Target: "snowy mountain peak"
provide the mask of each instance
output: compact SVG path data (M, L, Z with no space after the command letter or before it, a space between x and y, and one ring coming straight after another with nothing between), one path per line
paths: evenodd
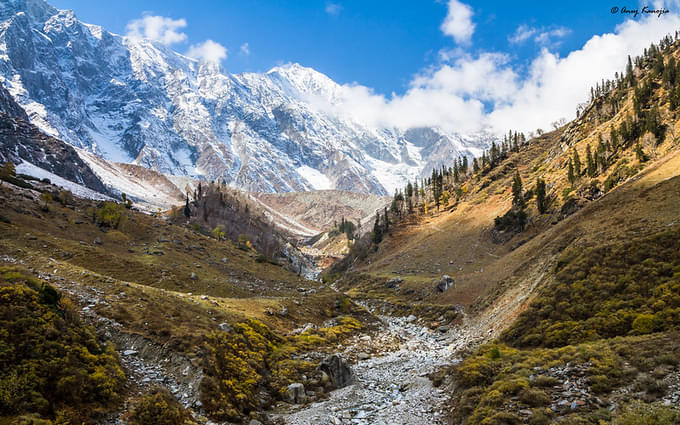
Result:
M269 192L304 191L324 187L379 194L390 194L411 179L462 154L469 154L491 142L485 138L464 136L431 129L435 136L395 129L370 127L333 114L328 106L342 101L346 89L316 70L294 63L278 66L265 73L229 74L215 63L196 61L153 41L115 35L97 26L81 23L72 11L59 11L41 0L5 0L0 5L0 78L14 98L26 111L33 124L75 146L86 149L109 160L139 164L167 174L225 180L230 185L247 190Z
M58 9L51 6L43 0L3 0L0 4L0 20L4 21L20 13L24 13L34 22L44 22L52 16L58 13Z

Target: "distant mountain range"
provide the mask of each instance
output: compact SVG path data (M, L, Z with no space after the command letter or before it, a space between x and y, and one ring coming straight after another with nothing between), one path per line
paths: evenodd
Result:
M101 27L80 22L72 11L59 10L40 0L4 0L0 5L0 80L35 125L46 133L112 161L138 164L170 175L222 180L234 187L255 192L285 192L321 189L339 189L383 195L393 193L394 189L444 163L449 164L456 156L479 154L494 139L491 134L461 135L433 128L401 130L393 128L374 128L339 117L330 111L341 99L344 88L319 72L296 64L277 67L266 73L229 74L213 63L200 62L182 55L159 43L112 34Z

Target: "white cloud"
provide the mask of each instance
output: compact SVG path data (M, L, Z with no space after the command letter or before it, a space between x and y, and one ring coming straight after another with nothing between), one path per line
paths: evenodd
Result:
M628 55L639 55L652 42L656 42L680 26L680 17L668 14L662 18L652 17L626 20L611 33L593 36L583 47L562 58L545 46L530 63L526 73L520 73L505 53L487 52L474 55L457 50L446 62L425 70L413 78L406 93L387 97L376 93L370 89L356 84L343 86L340 103L330 108L337 113L371 125L402 128L425 126L437 126L454 131L467 132L489 127L501 133L513 128L527 132L539 128L549 129L550 123L562 118L573 119L578 104L588 99L590 87L602 79L612 79L615 72L624 70Z
M460 2L457 0L449 0L448 5L448 12L446 17L441 26L441 30L447 35L453 37L456 42L460 44L464 44L469 42L473 33L474 33L475 25L472 21L473 10L470 6Z
M571 33L570 29L563 27L559 27L554 29L541 31L542 32L538 33L534 39L536 43L543 46L556 45L560 43L559 39L561 39L565 37Z
M537 30L525 24L521 24L516 30L514 34L508 37L509 42L513 44L518 44L523 42L527 40L536 34Z
M202 61L214 63L218 63L227 58L227 49L222 45L210 39L199 44L191 45L186 55L188 56Z
M147 15L141 18L130 21L126 27L126 36L133 38L141 38L150 39L168 45L174 44L186 41L187 35L179 30L187 26L186 19L179 19L175 20L167 17Z
M560 40L570 34L571 30L565 27L547 28L542 27L538 28L531 27L525 24L521 24L512 35L508 37L508 41L512 44L520 44L530 39L540 46L556 46L560 44Z
M250 55L250 51L249 44L247 41L240 46L240 51L243 55L248 56Z
M341 12L343 8L340 4L336 3L328 2L325 7L325 12L330 15L336 16Z

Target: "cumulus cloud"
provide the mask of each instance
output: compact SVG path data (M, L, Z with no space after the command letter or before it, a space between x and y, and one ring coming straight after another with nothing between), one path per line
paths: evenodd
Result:
M341 102L333 107L335 112L372 125L402 128L425 126L437 126L453 131L467 132L487 128L500 132L515 129L527 132L540 128L548 129L550 123L562 118L573 119L578 104L587 100L590 87L602 79L612 79L616 71L623 72L628 55L639 55L652 42L657 41L680 26L680 18L676 15L666 15L661 19L655 17L630 19L617 26L613 32L594 36L581 48L561 57L545 46L530 63L526 72L520 73L507 54L495 52L473 54L457 51L448 61L427 69L414 77L404 95L383 96L357 84L342 86Z
M249 44L247 41L240 46L240 51L242 55L248 56L250 55L250 51Z
M473 33L474 33L475 25L472 21L473 12L471 7L457 0L449 0L447 16L441 26L441 30L447 35L453 37L456 42L463 44L469 42Z
M187 35L179 30L186 27L187 23L185 19L176 19L160 16L146 15L141 18L130 21L126 27L126 36L133 38L141 38L150 39L168 45L174 44L186 41Z
M336 16L341 12L343 8L340 4L336 3L328 2L325 7L325 12L330 15Z
M197 60L214 63L218 63L227 58L227 49L222 45L212 40L208 39L202 43L193 45L189 49L186 55Z

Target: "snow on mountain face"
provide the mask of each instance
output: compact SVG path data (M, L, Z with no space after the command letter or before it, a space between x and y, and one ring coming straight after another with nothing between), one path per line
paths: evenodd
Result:
M455 156L473 154L491 142L488 135L465 137L433 129L400 130L371 128L336 116L317 106L319 98L331 105L341 100L343 88L324 75L296 64L277 67L266 73L228 74L215 64L197 62L153 41L133 39L112 34L97 26L80 23L72 11L57 10L41 0L3 0L0 4L0 79L36 125L45 132L113 161L139 164L167 174L225 180L230 185L251 191L272 192L304 191L322 187L378 194L391 194L395 188L443 163L450 163Z

